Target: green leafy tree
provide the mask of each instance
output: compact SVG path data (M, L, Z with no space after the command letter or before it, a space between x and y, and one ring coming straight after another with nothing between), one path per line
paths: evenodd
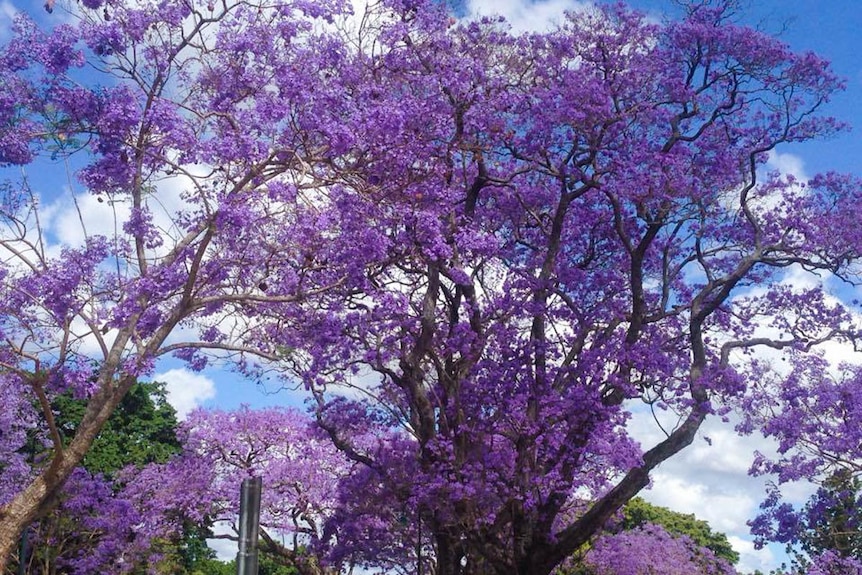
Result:
M715 555L726 560L732 564L737 564L740 555L732 547L725 534L714 531L707 522L696 518L694 514L685 514L673 511L669 509L651 504L639 497L635 497L624 507L623 515L622 530L630 530L651 523L662 526L667 532L673 535L685 535L689 537L697 544L713 551Z
M161 540L157 543L158 551L162 558L158 565L140 565L133 575L150 575L154 572L163 575L234 575L236 571L233 565L217 560L215 551L208 546L206 540L213 535L209 525L187 522L183 529L182 537L178 540Z
M786 542L786 550L791 559L788 569L779 574L789 573L796 575L811 573L858 573L862 568L862 499L862 480L849 469L836 469L822 482L819 489L799 511L787 506L779 507L775 516L784 519L784 523L776 532L775 539Z
M164 384L157 382L139 382L133 386L95 440L92 448L83 459L83 468L92 473L99 473L110 476L127 465L145 465L149 463L163 463L172 455L180 451L180 445L175 432L177 422L175 409L167 402ZM53 403L58 427L64 440L70 440L76 432L86 408L86 401L74 398L71 394L64 394L57 397Z
M236 566L234 561L226 562L211 558L202 560L198 563L190 573L190 575L235 575L236 571Z
M658 525L672 537L688 536L697 547L709 549L717 558L725 560L732 565L738 563L739 555L732 547L725 534L713 530L706 521L698 519L692 514L685 514L651 504L639 497L635 497L623 508L621 521L610 525L603 535L612 535L632 531L648 529L650 525ZM573 555L567 565L558 571L556 575L596 575L596 568L586 560L592 545L588 544Z
M189 575L234 575L236 572L236 565L235 561L224 562L213 559L207 559L199 563ZM261 554L260 557L258 575L298 575L299 572L294 568L278 563L272 556L265 554Z
M826 551L832 551L845 558L862 559L862 513L859 508L860 494L862 487L862 481L848 470L841 469L837 471L825 480L816 496L809 502L804 515L807 529L803 530L800 537L803 549L810 555L818 555Z

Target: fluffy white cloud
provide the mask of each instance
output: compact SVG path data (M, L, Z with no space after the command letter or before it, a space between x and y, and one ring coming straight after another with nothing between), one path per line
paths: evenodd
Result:
M534 2L527 0L467 0L466 7L468 17L497 16L504 16L515 32L546 30L561 22L566 11L579 11L589 7L591 3L574 0L543 0Z
M110 201L85 192L73 195L68 189L65 193L43 208L41 214L43 226L52 234L58 245L49 247L49 253L58 252L60 245L76 247L84 245L86 237L98 235L113 237L117 231L121 232L122 223L128 219L130 208L127 203Z
M769 170L777 170L779 173L793 175L798 181L805 181L809 179L804 167L804 163L801 157L790 153L781 153L774 150L769 152L769 157L766 165Z
M737 565L737 570L742 573L747 573L757 571L766 572L774 568L775 565L780 562L768 547L758 550L751 541L734 536L729 536L728 539L732 546L740 555L740 559Z
M641 494L650 502L679 512L696 515L700 519L707 521L713 529L727 534L734 547L741 555L740 568L752 570L774 567L770 551L755 551L746 522L754 516L764 491L764 480L749 477L748 472L755 450L771 453L775 450L772 442L760 436L742 437L735 433L732 423L724 423L717 417L706 421L694 443L677 456L664 463L653 473L651 487ZM630 431L646 450L665 438L665 434L647 410L637 409L632 417ZM659 412L657 416L665 430L673 429L676 418L667 412Z
M692 445L686 453L687 464L697 465L701 469L717 474L746 475L751 464L751 453L758 441L741 437L732 430L729 424L725 427L708 430L708 439L699 440ZM763 451L763 445L759 449Z
M737 567L741 572L767 571L775 567L781 560L771 548L756 550L747 524L757 513L759 504L765 494L766 479L749 477L748 471L756 451L769 455L775 453L775 442L759 435L739 436L733 429L733 422L725 423L715 417L706 421L694 443L678 455L661 465L652 475L652 486L641 494L650 502L679 512L696 515L700 519L707 521L713 529L725 533L736 551L740 553L740 561ZM663 434L647 412L637 412L632 419L632 431L647 449L663 438ZM812 492L811 484L783 485L788 501L797 502L805 501ZM665 428L672 427L670 421L662 421Z
M52 244L48 250L51 255L57 255L60 246L82 246L87 236L102 235L110 238L123 233L122 226L128 220L131 209L130 201L126 197L108 198L103 195L97 196L86 191L75 192L68 186L64 186L62 194L54 197L40 208L41 223L49 233ZM157 256L168 251L182 232L173 224L177 214L191 206L182 198L183 193L193 187L194 183L190 177L182 174L165 178L158 182L157 191L146 196L147 206L151 211L153 224L161 231L165 246L155 252ZM189 171L193 178L204 178L210 170L205 166L193 166Z
M155 375L154 379L166 384L167 401L176 409L178 419L184 420L188 413L208 400L215 397L216 391L214 382L207 377L184 368L170 370Z
M673 509L680 512L694 514L700 519L707 521L714 529L727 533L744 533L747 520L751 518L758 503L754 496L754 490L742 490L740 484L745 481L729 479L725 484L715 484L698 476L697 472L682 475L675 469L673 473L660 471L653 474L653 489L645 493L645 498L656 504Z
M745 523L756 514L760 489L759 481L746 477L744 473L736 476L729 472L724 474L723 479L717 481L714 473L704 472L698 465L699 456L688 454L666 471L659 471L653 475L653 488L642 495L654 504L669 508L679 512L696 515L698 519L707 521L712 528L727 535L732 546L740 555L740 561L737 567L741 572L750 572L758 569L766 571L776 566L776 559L770 549L756 550ZM722 449L715 452L721 461Z

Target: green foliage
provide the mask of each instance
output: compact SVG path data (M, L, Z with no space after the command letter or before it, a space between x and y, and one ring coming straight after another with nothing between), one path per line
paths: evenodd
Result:
M817 492L797 515L799 522L792 540L787 542L786 551L791 559L789 567L777 575L786 573L803 574L814 572L813 563L817 563L816 558L826 553L843 560L860 561L862 557L862 513L860 493L862 489L862 480L847 469L838 469L823 481ZM817 573L834 572L834 570L818 569Z
M216 552L207 546L206 539L212 536L211 530L206 526L186 521L183 528L182 536L178 539L164 539L157 542L155 548L156 553L162 557L156 565L140 564L132 575L193 575L200 572L221 574L222 572L234 575L235 571L221 567L222 563L216 560Z
M682 514L663 507L653 505L637 496L629 502L624 509L624 515L622 529L626 530L633 529L648 523L653 523L661 526L669 533L673 535L685 535L689 537L696 543L713 551L718 557L723 558L732 564L736 564L739 559L739 555L732 547L725 534L713 531L706 521L700 520L691 514Z
M83 467L92 473L100 473L110 476L127 465L142 465L165 462L171 455L180 452L180 445L174 432L177 422L175 409L167 402L163 383L154 382L150 383L136 383L130 390L100 433L83 461ZM55 398L53 405L58 427L65 441L70 441L81 422L87 403L66 394Z
M299 572L296 568L279 563L276 559L269 555L262 553L260 557L259 570L258 575L299 575Z
M210 560L215 560L216 556L215 551L208 547L206 539L212 536L212 532L208 525L199 525L192 523L187 523L184 528L184 535L177 550L181 564L187 572L193 572L197 566Z
M228 562L224 562L213 559L206 559L197 563L189 573L191 575L235 575L236 571L236 566L234 561Z
M236 565L235 561L225 562L214 559L206 559L199 562L189 571L189 575L234 575L236 572ZM281 564L271 556L266 554L261 553L259 560L259 566L258 575L299 575L299 571L292 567Z
M847 470L838 470L823 482L820 495L822 511L810 513L811 519L808 528L801 535L802 548L811 556L818 555L826 551L835 551L840 557L862 559L862 532L859 527L860 523L860 512L857 504L862 486L862 481Z
M697 519L694 515L679 513L663 507L653 505L636 496L623 509L623 520L612 527L610 533L614 533L635 529L651 523L660 526L672 536L686 535L699 546L710 549L716 556L734 564L738 562L740 556L732 547L725 534L713 531L707 522ZM586 562L585 557L592 547L589 542L569 558L566 564L557 569L554 575L598 575L595 567ZM759 573L754 575L764 575Z

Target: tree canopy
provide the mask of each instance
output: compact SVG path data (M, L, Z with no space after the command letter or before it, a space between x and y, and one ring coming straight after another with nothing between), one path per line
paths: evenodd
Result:
M856 448L860 428L838 417L861 379L857 367L832 378L819 351L826 342L852 343L860 332L857 318L818 276L854 281L861 247L860 186L852 177L827 173L803 182L765 167L778 146L829 136L842 126L819 110L843 84L826 62L734 20L736 1L685 2L681 16L658 23L620 3L570 12L555 31L517 34L496 18L460 21L433 0L380 0L358 10L342 1L83 0L71 5L71 21L45 31L21 15L0 57L0 166L25 166L66 159L78 163L80 234L60 242L42 226L38 196L25 177L11 177L0 200L0 335L0 385L11 401L0 417L1 440L12 454L35 426L47 456L36 462L11 454L1 470L0 567L8 560L20 532L68 482L127 393L168 354L199 370L211 362L232 366L251 379L274 376L306 387L318 426L351 469L339 493L328 557L373 566L432 561L437 575L547 575L597 534L650 480L650 472L690 444L707 417L741 411L744 433L759 429L782 440L782 457L763 466L788 478L822 474L821 458L800 456L810 437L828 454L841 446L819 431L817 413L824 413ZM159 485L130 481L128 497L151 504L189 488L178 472ZM87 399L72 438L63 437L51 401L65 392ZM654 409L670 414L657 442L641 446L631 420ZM385 537L381 511L398 509L405 537ZM766 347L792 360L790 370L776 368L754 353ZM788 269L813 278L809 285L787 282ZM86 225L83 201L100 217ZM191 503L183 513L200 516L204 509Z
M706 521L698 519L693 515L676 512L666 508L650 504L640 497L636 497L627 503L623 510L623 520L620 526L622 530L630 530L650 524L659 525L669 533L673 535L685 535L698 545L711 550L716 556L722 558L731 564L735 564L739 559L739 553L734 550L724 533L714 531Z
M142 466L151 463L164 463L174 454L180 452L180 444L176 436L177 419L175 411L167 401L163 383L140 382L132 386L94 441L92 446L82 460L82 466L89 472L111 476L129 465ZM67 443L73 438L86 410L86 401L66 393L57 396L51 404L62 439Z

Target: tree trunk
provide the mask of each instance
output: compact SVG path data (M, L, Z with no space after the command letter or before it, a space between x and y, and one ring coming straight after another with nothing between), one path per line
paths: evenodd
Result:
M459 551L459 546L453 540L449 533L444 530L435 529L434 537L437 548L436 567L437 565L437 575L462 575L461 554Z
M56 470L49 475L47 471L39 476L11 501L0 510L0 573L5 572L11 559L16 552L22 533L30 524L41 516L44 510L50 507L49 503L53 498L75 466L69 465L64 461L59 464Z
M134 382L135 378L127 376L118 381L116 386L110 384L114 380L103 374L101 389L91 398L86 411L73 439L63 451L55 451L49 464L31 483L12 500L0 509L0 573L4 573L15 551L24 529L51 509L54 500L72 472L80 463L101 430L125 394Z

